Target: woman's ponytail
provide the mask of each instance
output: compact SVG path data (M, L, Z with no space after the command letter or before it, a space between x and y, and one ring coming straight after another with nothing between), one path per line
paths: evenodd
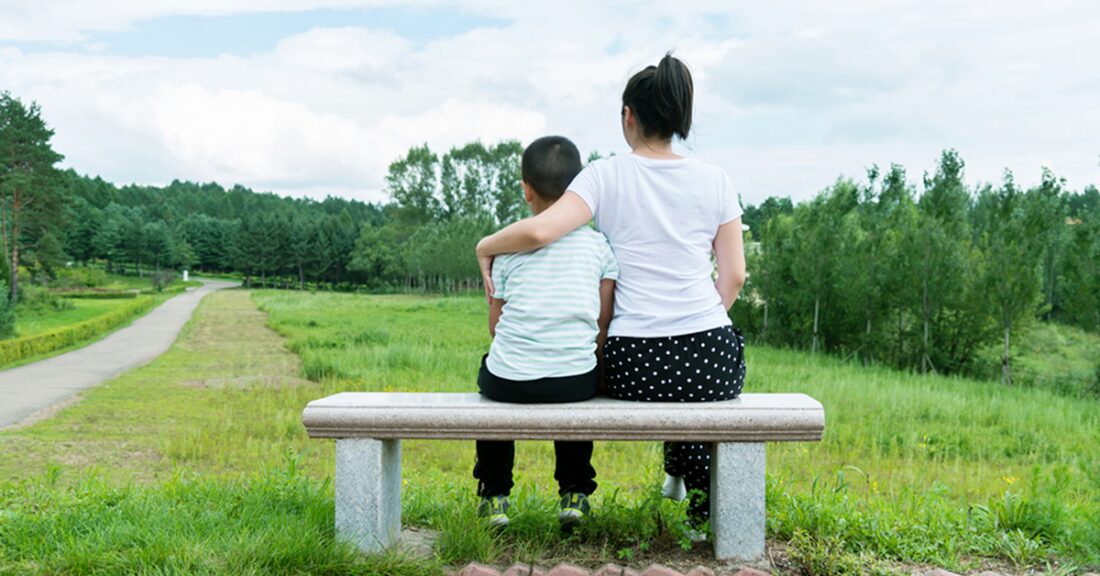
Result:
M636 74L629 80L623 94L623 105L631 108L641 124L644 135L670 139L674 134L685 140L690 132L692 119L693 97L693 82L690 72L684 63L668 53L661 60L657 66L649 66Z
M686 139L690 130L692 119L693 95L693 81L689 70L683 62L668 53L660 60L655 72L654 85L657 108L662 118L671 129L671 133L677 135L682 139Z

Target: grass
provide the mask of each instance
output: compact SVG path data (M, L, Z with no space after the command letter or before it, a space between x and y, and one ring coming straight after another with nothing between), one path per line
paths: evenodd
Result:
M109 300L105 299L98 300L86 299L63 299L68 303L65 308L59 309L49 306L40 306L29 309L17 308L16 323L16 331L19 336L28 336L97 317L130 302L124 299Z
M599 474L593 522L571 537L556 531L550 442L518 443L513 526L503 536L490 533L474 519L473 442L404 441L404 521L441 530L434 561L391 556L363 559L331 541L333 443L307 439L299 415L307 401L342 390L473 391L474 369L489 342L480 298L374 297L340 294L229 290L208 295L172 349L152 363L88 392L84 401L33 427L0 434L0 457L0 521L0 563L31 573L152 572L318 572L439 573L440 563L566 560L593 566L609 561L642 564L679 555L705 562L706 548L683 551L682 506L659 500L660 450L656 443L597 442L594 464ZM1100 566L1100 420L1096 401L963 379L912 375L784 350L751 348L747 391L802 391L824 402L828 421L824 442L768 445L768 531L771 538L790 543L798 570L822 574L856 565L861 571L884 570L897 561L965 569L989 560L1021 566ZM170 541L180 551L171 560L164 550ZM284 495L252 501L252 493ZM285 524L294 538L279 541ZM204 495L179 501L181 492ZM69 557L83 558L82 564L64 564Z
M1088 332L1076 327L1053 323L1036 322L1027 327L1027 333L1013 341L1011 347L1012 369L1014 383L1021 386L1045 388L1069 396L1100 398L1100 335ZM980 372L995 380L1000 378L1002 346L996 344L981 351L978 360Z

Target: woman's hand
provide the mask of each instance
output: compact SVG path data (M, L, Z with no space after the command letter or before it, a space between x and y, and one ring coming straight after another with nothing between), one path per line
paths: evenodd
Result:
M482 276L483 284L487 301L491 304L494 288L492 282L492 268L494 257L492 254L483 254L482 250L485 238L477 244L477 258L480 271Z

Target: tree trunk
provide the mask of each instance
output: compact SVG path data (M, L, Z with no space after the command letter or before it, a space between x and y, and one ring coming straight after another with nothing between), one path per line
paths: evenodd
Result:
M816 354L818 346L818 333L819 311L819 296L815 296L814 315L813 336L812 353Z
M1010 345L1010 336L1011 322L1006 322L1004 325L1004 343L1002 361L1002 384L1007 385L1011 385L1012 381L1010 369L1010 361L1009 357Z
M19 251L19 243L17 239L19 231L18 224L13 221L12 231L11 254L10 285L9 302L15 302L18 295L18 273Z
M299 264L298 268L299 284L299 289L303 291L305 290L304 272L302 265Z
M904 352L903 325L903 312L899 307L898 314L898 348L897 361L899 365L902 361Z
M762 329L760 335L760 341L766 341L766 336L768 325L769 305L766 300L764 304L763 322Z

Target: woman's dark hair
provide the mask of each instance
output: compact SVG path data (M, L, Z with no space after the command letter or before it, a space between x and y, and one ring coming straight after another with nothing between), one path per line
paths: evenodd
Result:
M640 123L645 137L658 136L664 139L670 139L674 134L685 140L691 128L693 101L693 83L690 71L683 62L667 53L656 66L650 65L630 78L623 92L622 101L623 106L629 106Z

